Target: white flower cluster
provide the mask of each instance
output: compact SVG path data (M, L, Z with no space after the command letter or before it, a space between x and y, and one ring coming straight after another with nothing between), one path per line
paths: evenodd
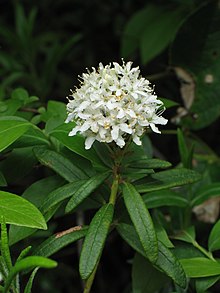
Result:
M68 135L73 136L78 132L86 137L85 148L90 149L94 141L110 143L114 141L121 148L124 146L129 135L131 135L133 140L137 145L141 145L140 138L149 126L154 132L161 133L154 124L166 124L168 120L160 116L164 109L163 104L154 93L149 81L139 75L140 73L139 67L131 68L132 62L124 63L121 65L115 63L104 66L101 62L97 71L94 67L92 72L84 73L81 78L81 87L77 88L75 92L72 91L72 98L67 105L68 116L65 122L75 121L76 125Z

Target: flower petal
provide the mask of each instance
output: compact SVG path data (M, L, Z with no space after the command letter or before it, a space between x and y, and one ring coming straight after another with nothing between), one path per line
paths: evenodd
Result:
M87 137L85 141L85 149L90 149L91 148L93 143L94 143L95 139L95 137L89 136L91 137Z

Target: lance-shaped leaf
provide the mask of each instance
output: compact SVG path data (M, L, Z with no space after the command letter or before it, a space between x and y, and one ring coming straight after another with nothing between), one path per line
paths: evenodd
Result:
M156 262L158 255L158 250L157 239L155 231L151 217L141 196L136 190L134 186L129 183L124 183L123 188L123 195L126 207L133 223L138 235L145 252L151 262Z
M220 274L219 276L213 276L209 277L201 278L196 279L195 283L196 291L197 293L201 293L208 292L207 290L217 282L218 282L220 278Z
M0 218L1 222L1 255L3 258L8 270L10 270L12 266L12 264L10 252L8 242L8 238L6 224L5 219L2 215Z
M187 276L191 278L197 278L213 276L220 275L220 263L216 261L201 257L194 257L196 258L181 259L180 261L185 271Z
M47 229L47 226L45 220L43 216L40 212L33 204L21 197L17 195L10 193L2 191L0 191L0 216L2 216L5 218L5 222L9 224L15 224L15 225L28 227L42 229Z
M105 172L105 173L97 175L92 177L87 181L77 190L76 191L67 204L65 211L67 212L67 213L71 211L76 207L86 198L100 185L101 185L104 180L109 176L109 172Z
M86 235L88 229L87 227L83 228L77 226L67 230L57 233L53 235L46 240L37 247L32 253L32 255L37 255L41 256L48 257L70 244L82 238Z
M2 151L6 148L11 144L23 134L31 127L31 123L28 122L28 121L21 119L16 119L16 117L13 119L9 117L10 119L11 120L6 120L7 117L4 117L4 119L0 119L0 151Z
M129 162L129 166L131 166L133 168L138 168L155 169L165 169L172 166L172 164L170 162L158 159L154 159L145 158L141 159Z
M25 287L24 293L31 293L31 291L33 283L34 278L36 274L39 269L39 267L35 268L34 270L29 278L29 279Z
M174 169L158 172L152 175L151 174L151 179L147 180L146 183L138 184L136 186L137 191L142 193L143 192L148 192L158 190L165 189L177 186L194 183L195 182L201 179L201 175L197 172L193 170L182 168L178 168Z
M172 40L175 36L176 33L182 22L185 18L188 12L181 6L175 6L175 8L169 5L155 5L151 4L142 9L135 13L129 21L125 28L124 35L122 39L122 56L128 57L132 53L139 47L141 55L141 59L144 64L148 62L164 50ZM153 21L156 19L158 21Z
M13 268L11 269L9 274L5 282L3 293L6 293L10 287L11 284L16 275L20 272L27 269L32 269L38 267L45 268L49 268L47 269L53 268L57 266L57 264L55 261L48 259L44 257L38 256L29 256L17 262Z
M43 213L45 213L51 209L53 207L60 203L64 200L70 197L78 191L80 187L84 185L84 184L88 181L84 179L82 180L77 180L73 182L66 184L54 190L50 193L46 197L41 206L40 209Z
M156 263L156 266L174 280L174 282L180 286L180 287L185 288L186 286L186 275L182 266L178 259L174 256L170 250L161 242L159 240L158 244L159 250L159 254L158 259Z
M191 206L194 206L199 205L210 198L215 197L219 197L220 193L220 184L219 182L215 182L201 187L200 189L196 191L193 198L191 202Z
M20 253L16 261L17 262L26 257L29 253L32 247L31 246L27 246L29 247L24 248Z
M114 211L113 205L109 203L104 205L95 215L91 222L86 236L83 245L80 260L79 268L82 279L87 279L91 274L95 268L100 258L108 233L113 217Z
M68 181L71 182L77 179L84 179L89 177L78 167L73 164L70 160L58 153L54 151L48 149L44 147L36 147L35 149L34 147L34 152L40 163L52 169L62 177Z
M186 143L186 140L181 129L178 129L177 132L178 145L181 161L183 165L183 167L191 169L192 167L192 161L193 151L193 147L189 148Z
M158 241L158 258L155 264L154 265L155 267L162 271L171 278L173 279L173 281L181 287L184 288L186 287L186 276L182 267L179 261L178 260L172 253L162 242ZM123 239L134 249L142 255L142 256L147 257L136 231L135 230L132 226L124 223L120 223L117 227L117 230Z
M158 191L150 192L143 195L143 200L146 204L148 208L154 208L164 206L171 206L186 207L188 204L188 200L183 197L178 193L171 190L160 190Z

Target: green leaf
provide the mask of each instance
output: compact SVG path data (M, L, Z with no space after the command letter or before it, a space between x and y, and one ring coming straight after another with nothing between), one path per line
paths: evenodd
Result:
M187 276L191 278L197 278L213 276L220 275L220 263L216 261L211 260L207 258L199 257L195 257L197 258L193 258L181 259L180 262L182 265Z
M11 270L9 274L7 279L6 279L3 292L6 293L7 293L9 288L10 288L11 283L17 274L22 271L28 269L32 269L38 267L45 268L49 268L47 269L53 268L57 266L57 264L55 261L48 259L44 257L38 256L30 256L23 259L16 263L14 267Z
M189 109L189 114L184 118L182 122L187 128L196 129L200 129L209 125L219 117L220 107L219 93L220 87L220 80L219 71L220 61L219 57L220 31L220 12L218 6L218 2L214 1L201 1L202 8L197 10L184 24L180 30L173 44L171 52L171 64L176 67L181 68L185 75L189 77L190 88L192 89L190 94L191 98L189 102L189 93L184 97L185 103L190 102L186 109Z
M194 243L195 243L196 236L195 232L195 228L192 226L190 227L189 227L185 230L182 231L178 234L177 234L174 236L172 238L183 241L189 243L193 244Z
M155 268L153 266L147 259L140 255L140 254L136 253L134 259L133 258L132 275L132 292L135 293L152 293L156 292L162 288L167 283L168 279L164 274Z
M217 183L212 183L201 187L199 190L195 191L194 197L193 198L191 202L191 207L199 205L210 198L215 197L219 197L220 193L220 183L216 182Z
M154 173L154 170L153 169L149 169L143 168L144 169L138 168L132 168L126 167L122 169L121 174L126 177L130 179L135 179L137 180L145 177L150 174Z
M152 159L145 158L141 159L129 162L128 166L131 166L133 168L138 168L155 169L165 169L170 167L173 165L170 162L158 159Z
M57 233L49 238L38 246L32 253L32 255L37 255L47 257L52 255L63 248L72 243L82 238L86 235L88 228L82 228L78 226L66 230L58 233Z
M65 210L66 214L70 212L76 207L86 198L99 186L102 184L105 179L109 176L109 172L104 172L106 173L96 175L92 177L81 186L73 195L67 204Z
M34 278L36 274L39 269L38 267L34 269L34 270L29 278L29 279L25 287L24 293L31 293L33 282Z
M142 139L142 145L145 156L149 157L147 158L152 158L153 156L153 146L151 141L148 135L147 134L143 136Z
M1 224L1 256L2 256L7 267L7 270L10 270L12 266L12 264L10 252L8 242L8 237L6 225L5 219L2 215L0 218Z
M47 110L41 114L41 117L42 121L46 122L45 129L45 133L48 134L56 128L61 125L62 125L65 120L67 115L66 108L66 104L62 103L62 102L50 100L47 105Z
M119 223L117 226L117 230L120 235L132 248L145 257L147 257L142 245L140 241L140 239L134 227L131 225L124 223Z
M35 228L42 229L47 229L47 226L44 218L38 209L32 204L26 200L21 197L14 194L2 191L0 191L0 216L4 216L6 223L15 225Z
M80 257L80 261L79 268L82 279L86 279L90 276L98 262L100 258L108 233L113 217L114 209L113 205L109 203L110 204L106 204L96 213L89 226L89 228L83 244L82 251Z
M164 230L163 226L158 223L156 223L155 228L158 240L159 241L163 243L167 248L173 248L174 246L172 242L170 240L165 229Z
M10 229L10 233L9 244L12 245L18 242L23 239L27 238L28 237L34 233L38 231L37 230L36 228L31 228L19 226L11 226ZM45 221L48 222L55 213L59 207L60 206L55 206L57 207L52 208L48 213L44 215Z
M39 208L40 208L49 195L51 193L56 190L60 187L66 182L64 179L57 175L52 175L54 176L49 176L40 180L36 181L31 185L23 192L22 197L26 199L32 203Z
M195 281L196 287L196 292L199 293L203 293L207 292L206 290L212 286L217 282L219 281L220 277L220 276L211 276L213 277L208 277L200 278Z
M30 251L32 247L31 246L27 246L29 247L24 248L20 253L16 261L17 262L21 260L22 259L27 256Z
M0 170L0 186L7 186L7 182L2 172Z
M218 220L215 224L211 231L209 235L208 243L209 251L214 251L220 249L220 220Z
M114 164L111 154L108 147L107 148L107 144L96 141L95 141L93 145L93 147L97 155L100 159L107 167L112 168Z
M49 100L47 106L47 110L45 112L41 114L42 121L47 122L48 122L49 119L53 117L60 118L64 121L67 115L66 108L66 104L65 104L62 102L57 101Z
M37 126L30 128L18 139L14 142L13 147L17 148L24 147L40 145L46 145L48 146L50 144L47 138L43 132L42 130L41 131Z
M9 185L14 184L19 184L23 178L33 172L34 165L36 165L37 161L36 157L33 153L33 151L32 147L23 147L25 148L13 149L10 153L10 155L0 162L0 167ZM12 147L14 147L13 144ZM16 168L13 167L16 166Z
M152 167L158 166L159 169L161 167L166 169L167 163L170 167L170 163L160 160L154 159L149 159L146 154L150 152L147 137L145 137L147 136L143 137L143 144L142 146L138 146L133 143L132 142L127 151L127 155L122 159L122 163L121 174L129 180L134 181L134 180L138 180L150 174L154 173L154 171ZM145 141L145 146L144 144Z
M175 281L174 282L182 288L185 288L187 283L186 277L185 273L181 264L168 248L159 241L158 243L159 245L159 254L158 259L155 265Z
M160 98L159 96L159 100L161 100L163 102L164 106L166 109L180 105L176 102L165 98Z
M1 254L0 259L0 271L2 275L2 279L5 280L7 278L8 274L8 269L4 258Z
M48 194L54 190L62 185L66 181L60 177L56 175L54 176L49 176L33 183L33 184L28 187L22 195L22 197L26 199L32 203L38 208L41 206L45 198L47 198ZM21 227L12 225L10 226L9 235L9 244L12 245L21 240L27 237L35 232L35 229L25 227Z
M68 181L71 182L77 179L84 179L89 177L80 169L80 168L76 166L69 160L67 158L56 152L43 147L36 147L35 149L34 147L34 152L40 163L52 169L56 172L62 177Z
M14 120L10 119L12 120L0 120L0 151L2 151L15 141L17 139L29 129L31 125L28 121L24 121Z
M124 36L122 40L122 56L128 57L138 46L140 46L142 63L144 64L148 62L164 50L174 37L178 29L186 16L186 12L181 7L161 6L150 4L146 8L139 11L134 15L128 23L126 27L124 32Z
M81 136L77 135L73 136L68 136L69 133L73 127L73 125L69 124L64 124L57 128L51 132L51 136L52 136L58 139L61 143L74 152L89 160L94 164L96 165L103 166L103 164L99 157L97 155L94 149L92 148L88 150L85 150L85 140L86 139Z
M60 203L67 198L71 196L76 192L77 192L80 187L88 181L84 179L82 180L77 180L73 182L66 184L54 190L48 194L40 207L40 210L44 213L45 213L55 206Z
M179 28L183 22L186 17L187 13L181 7L179 8L173 9L169 7L165 8L165 10L163 6L155 6L155 8L160 11L156 11L153 15L150 10L146 16L146 18L157 19L157 21L151 21L151 23L147 24L144 30L140 40L140 50L142 63L145 64L147 63L164 50L170 43L174 38Z
M152 220L150 215L145 205L141 196L136 190L134 186L129 183L124 183L123 188L123 195L125 203L127 209L131 219L134 225L142 245L147 256L151 262L155 262L157 260L158 254L157 239Z
M143 200L146 204L148 208L154 208L164 206L171 206L186 207L188 204L188 200L184 198L178 193L168 189L169 190L164 189L166 190L161 190L147 193L142 196Z
M174 169L158 172L154 174L150 175L152 179L143 184L137 184L136 187L137 191L142 192L140 193L146 192L164 189L193 183L201 179L201 175L197 172L196 171L183 168L178 168Z
M28 92L24 89L22 88L18 88L14 90L13 91L11 95L11 98L14 99L16 99L20 101L24 104L27 99L28 101L29 96Z
M178 144L181 160L182 163L184 168L191 168L192 164L192 161L190 161L190 155L189 148L187 147L185 139L182 131L178 127L177 132Z
M200 252L202 251L198 249L198 248L194 246L190 243L190 244L186 242L179 242L178 245L176 245L172 251L175 256L179 259L191 258L200 257L204 257L204 252Z
M158 258L155 264L154 265L160 270L173 279L175 283L184 288L186 287L186 277L182 267L178 260L165 245L158 241ZM124 223L120 223L117 227L117 230L123 239L134 249L142 255L142 256L147 257L145 252L143 248L138 235L134 228L130 225Z
M9 99L5 101L0 103L0 117L2 118L6 118L7 116L11 116L15 114L18 109L22 106L22 102L18 100L13 99ZM20 76L19 77L20 79Z

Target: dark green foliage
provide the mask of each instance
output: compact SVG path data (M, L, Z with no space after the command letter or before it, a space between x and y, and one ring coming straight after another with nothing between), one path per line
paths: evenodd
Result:
M39 292L58 293L62 292L77 293L82 292L82 278L85 283L85 293L93 283L92 292L174 293L219 293L220 267L219 263L220 235L219 209L220 181L219 117L220 113L219 82L220 63L219 54L220 26L219 1L178 0L160 1L100 1L59 0L33 1L18 1L4 1L4 9L0 9L0 165L0 188L1 243L0 272L2 277L0 292L21 293ZM90 150L85 150L85 138L79 134L69 138L68 134L76 122L65 124L67 96L69 89L79 85L78 76L92 66L96 67L98 63L121 62L121 58L140 66L142 75L155 84L155 91L167 109L163 115L170 122L162 128L162 135L155 136L149 129L142 138L143 146L138 146L132 143L124 149L116 149L114 145L95 142ZM58 269L41 272L41 268L53 268L59 263ZM50 256L57 261L49 260Z

